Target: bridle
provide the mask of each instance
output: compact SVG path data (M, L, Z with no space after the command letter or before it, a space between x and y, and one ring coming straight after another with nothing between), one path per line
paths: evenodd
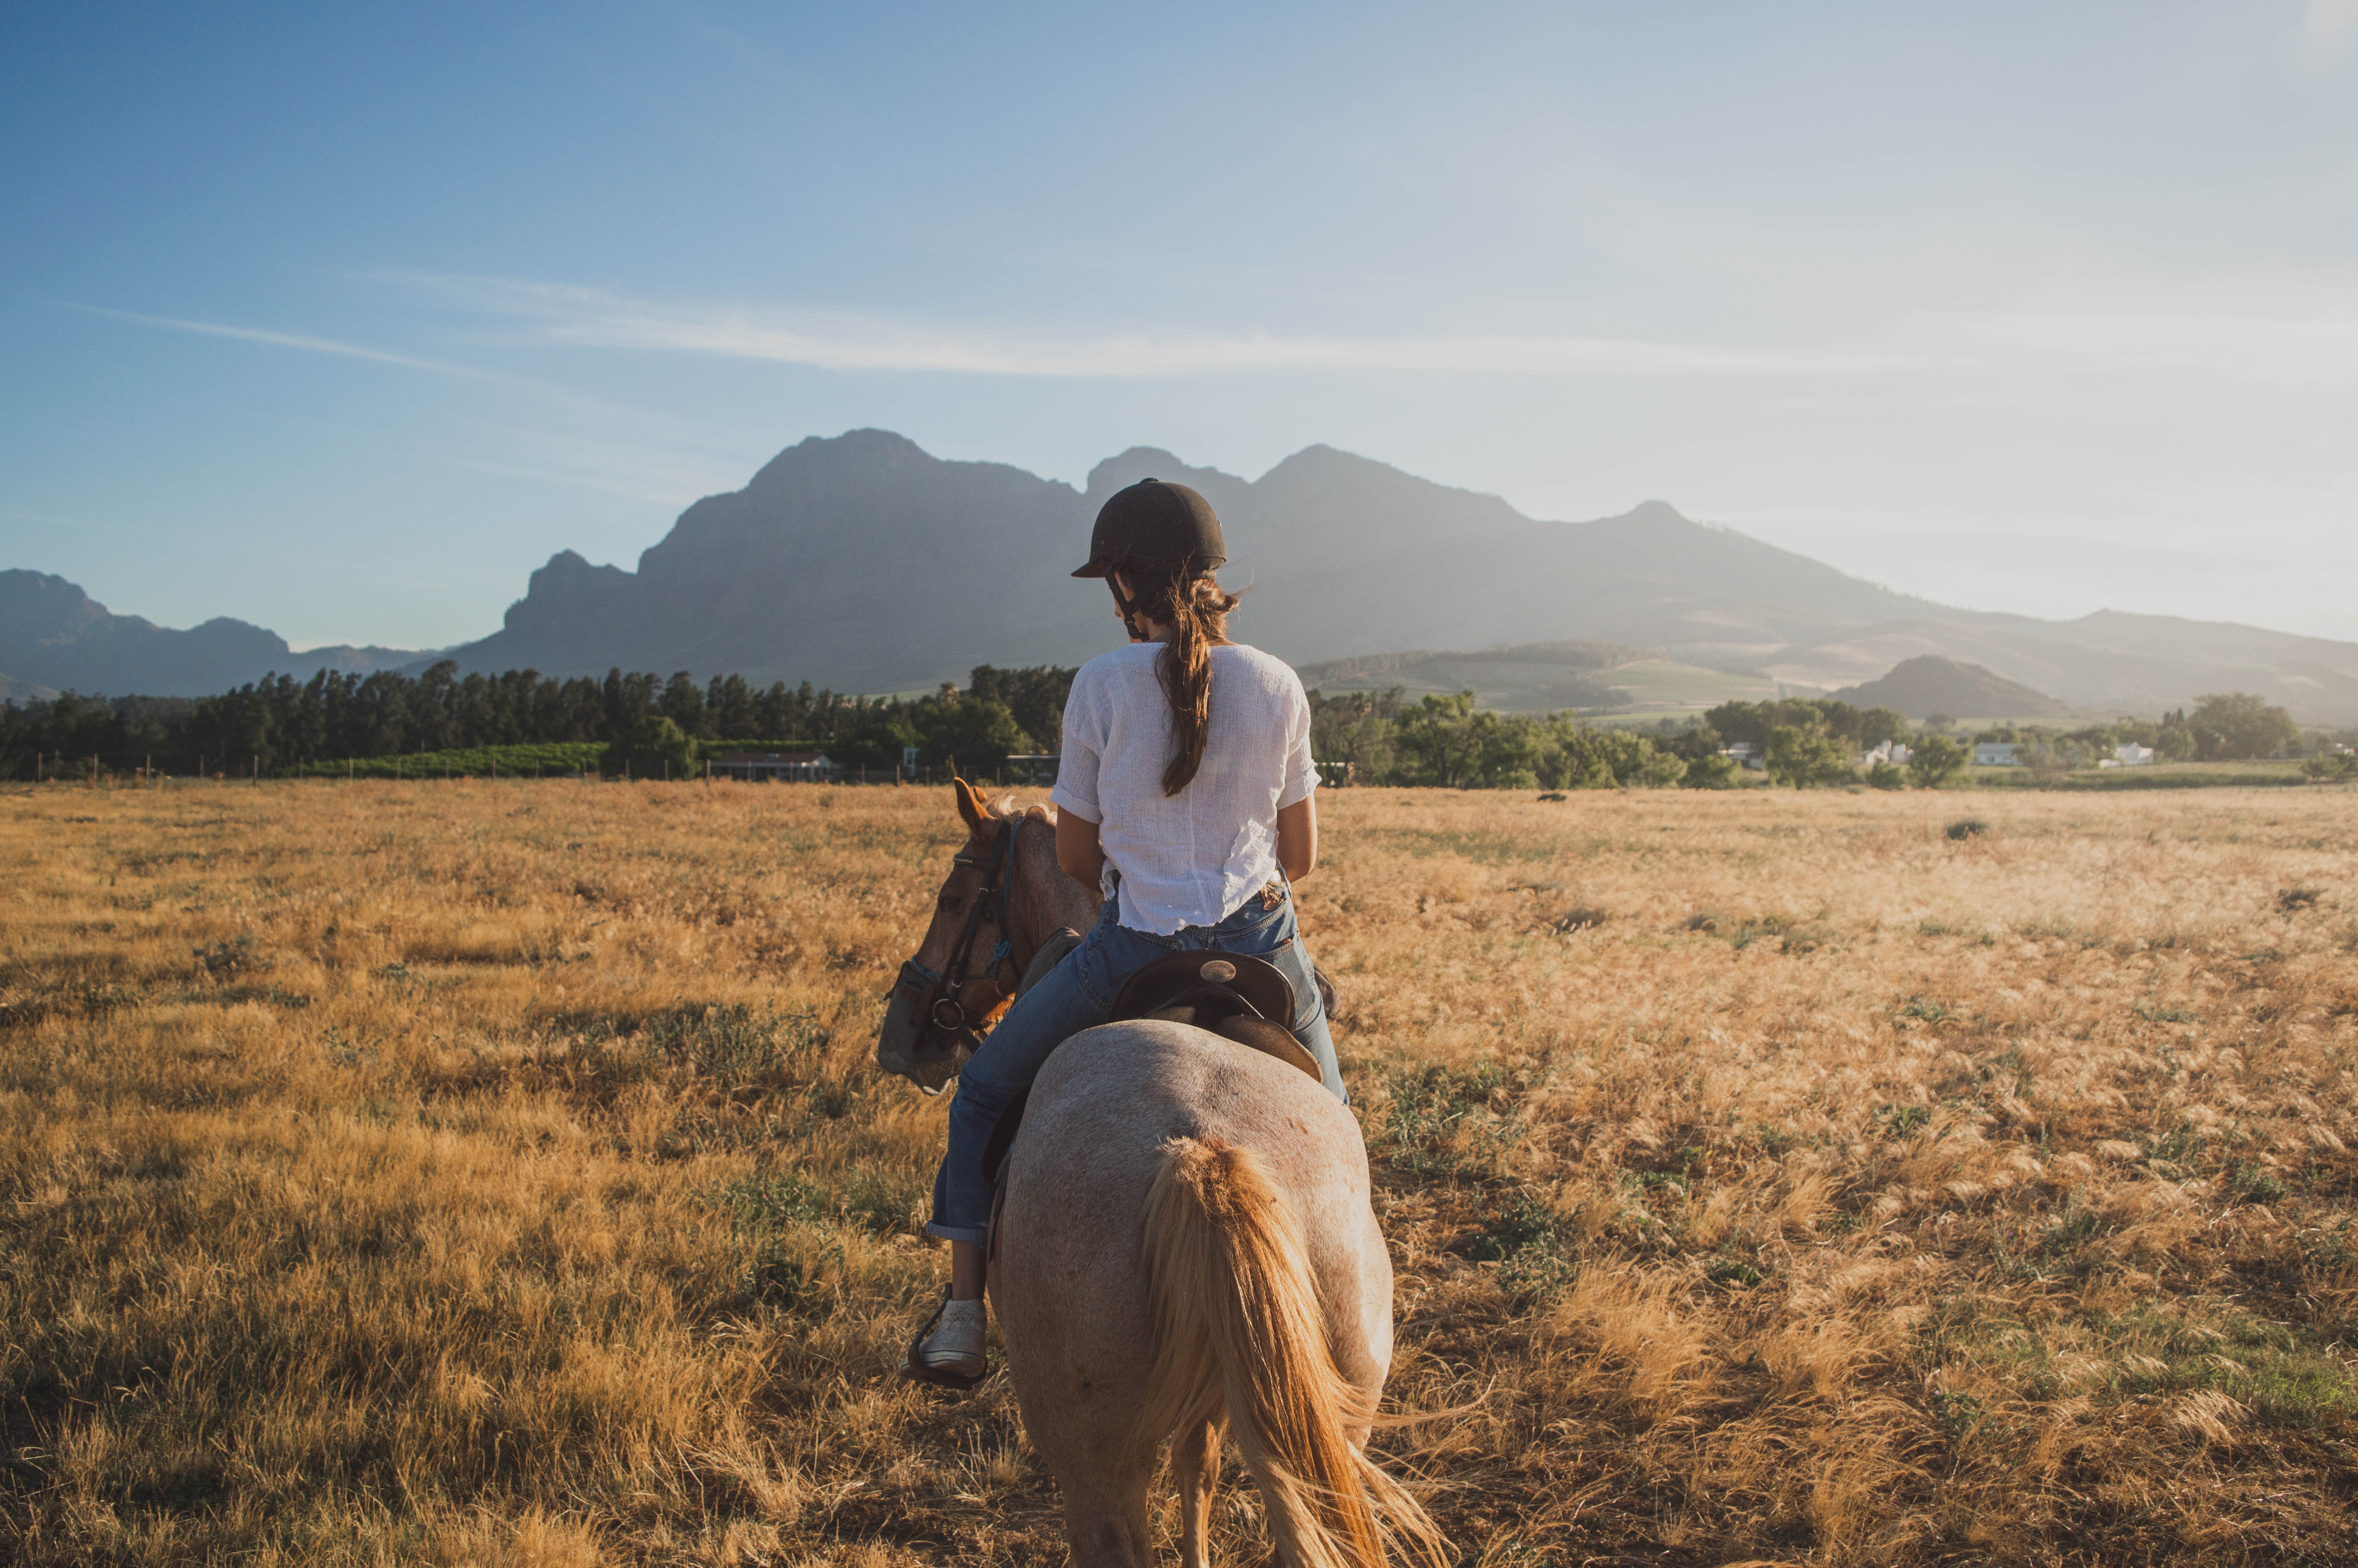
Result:
M972 901L961 934L941 971L929 970L914 957L903 964L894 989L921 988L914 1050L921 1052L936 1032L973 1051L979 1048L981 1038L957 995L968 981L968 965L981 923L988 914L995 919L1000 937L983 973L998 989L1003 1000L1014 994L1001 974L1011 958L1011 898L1018 831L1022 818L1003 819L990 846L978 857L962 852L953 857L954 864L980 867L983 881Z

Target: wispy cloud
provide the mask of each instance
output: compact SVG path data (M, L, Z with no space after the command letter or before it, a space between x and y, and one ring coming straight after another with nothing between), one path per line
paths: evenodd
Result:
M1247 372L1325 371L1606 376L1712 376L1840 374L1898 368L1893 356L1592 337L1506 334L1351 336L1258 332L1028 332L840 313L738 307L675 306L632 299L600 290L525 281L404 273L376 275L469 309L536 322L535 341L578 347L691 352L846 371L924 372L1035 377L1135 378Z
M702 354L852 372L911 372L1019 377L1141 378L1282 372L1585 377L1854 378L1929 373L2058 376L2180 372L2303 384L2358 381L2358 313L2320 300L2279 316L2219 310L2213 301L2184 310L1996 312L1930 316L1889 324L1854 342L1791 345L1682 341L1624 337L1499 333L1357 335L1270 332L1032 330L840 312L650 302L592 288L521 280L413 273L372 275L458 309L524 324L526 341L536 345Z
M171 330L253 342L317 353L328 354L474 379L508 381L515 379L501 373L415 357L319 336L222 323L157 316L105 307L75 303L70 308L89 313Z

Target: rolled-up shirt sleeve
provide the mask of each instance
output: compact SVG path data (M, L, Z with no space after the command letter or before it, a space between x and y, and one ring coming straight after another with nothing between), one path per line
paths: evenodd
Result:
M1297 679L1288 707L1287 740L1288 747L1284 783L1277 803L1282 810L1309 798L1320 783L1311 747L1311 717L1308 703Z
M1063 720L1057 781L1051 792L1051 801L1061 811L1069 811L1091 824L1101 824L1105 816L1098 800L1098 779L1104 742L1104 717L1085 689L1084 681L1076 679L1069 693Z

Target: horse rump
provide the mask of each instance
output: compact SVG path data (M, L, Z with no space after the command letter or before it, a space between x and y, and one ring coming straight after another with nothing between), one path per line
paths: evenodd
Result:
M1225 1420L1261 1491L1281 1555L1303 1568L1382 1568L1389 1541L1408 1554L1439 1564L1448 1561L1440 1533L1412 1496L1364 1455L1359 1444L1375 1418L1374 1400L1336 1368L1301 1227L1251 1151L1216 1140L1179 1137L1164 1143L1146 1208L1144 1260L1155 1330L1155 1352L1141 1418L1148 1444Z

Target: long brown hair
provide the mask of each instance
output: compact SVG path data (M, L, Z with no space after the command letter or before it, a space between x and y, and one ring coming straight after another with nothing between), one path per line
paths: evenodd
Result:
M1192 781L1200 767L1208 735L1211 677L1209 648L1226 640L1226 619L1240 600L1222 590L1209 573L1160 572L1126 565L1119 569L1132 591L1129 603L1140 618L1166 624L1172 629L1157 659L1157 675L1170 706L1176 748L1163 778L1166 795L1177 795Z

